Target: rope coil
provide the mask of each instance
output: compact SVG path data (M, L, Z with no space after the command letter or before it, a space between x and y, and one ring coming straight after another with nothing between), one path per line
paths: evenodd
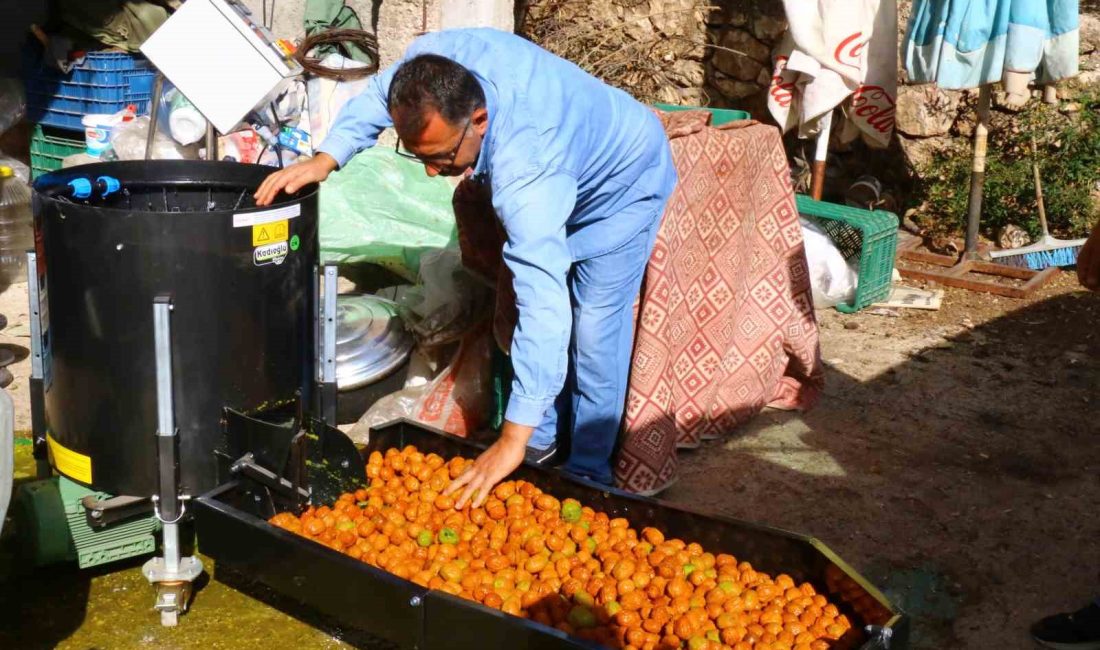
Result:
M378 40L373 33L358 29L335 29L319 32L304 39L293 56L309 74L341 81L353 81L367 77L377 72L379 68ZM353 44L370 56L372 62L363 67L351 68L332 68L321 65L321 59L308 56L309 52L318 46L335 45L341 48L346 57L349 51L342 46L346 43Z

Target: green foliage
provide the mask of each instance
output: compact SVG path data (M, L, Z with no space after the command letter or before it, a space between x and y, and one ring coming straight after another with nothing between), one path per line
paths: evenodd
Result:
M1053 234L1066 238L1085 237L1100 217L1100 207L1095 199L1100 178L1100 93L1093 93L1078 100L1081 109L1068 118L1060 114L1056 108L1036 101L1026 110L1000 123L996 119L990 132L981 226L983 234L991 236L1004 225L1014 224L1026 230L1034 237L1040 233L1032 163L1038 160L1048 223ZM929 169L923 170L919 189L925 203L923 213L934 220L933 229L945 233L965 231L970 178L971 148L961 145L938 155Z

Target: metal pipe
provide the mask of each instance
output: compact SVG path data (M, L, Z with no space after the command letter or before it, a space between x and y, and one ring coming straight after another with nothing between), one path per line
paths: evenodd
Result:
M820 130L817 136L815 144L815 153L811 171L811 199L822 200L826 169L826 163L828 151L828 145L831 131L832 109L820 118L819 125Z
M974 133L971 182L968 207L968 216L964 255L965 259L974 259L978 257L977 247L982 207L983 193L987 154L988 130L990 115L991 85L987 84L980 87L977 111L977 122Z
M206 157L208 161L214 161L218 160L218 146L216 133L212 124L208 120L205 138Z
M159 110L160 100L163 88L163 75L159 72L157 72L154 83L153 92L151 98L149 129L147 135L144 157L145 160L150 160L156 133L159 114Z

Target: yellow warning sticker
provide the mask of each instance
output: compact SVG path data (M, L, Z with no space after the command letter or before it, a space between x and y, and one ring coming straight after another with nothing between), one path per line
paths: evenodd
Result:
M92 484L92 461L90 457L65 447L47 434L48 449L55 468L58 472L76 481L87 484Z
M254 247L280 242L287 241L289 234L289 219L282 220L261 224L252 225L252 243Z

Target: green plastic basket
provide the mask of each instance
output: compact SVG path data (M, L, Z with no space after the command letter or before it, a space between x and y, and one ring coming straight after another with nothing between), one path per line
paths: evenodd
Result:
M57 135L58 130L52 129L47 133L41 125L36 125L31 139L30 154L32 179L36 178L42 174L60 169L64 158L84 151L86 147L84 139L68 138ZM71 133L63 130L59 133Z
M825 230L847 261L851 262L858 259L858 285L852 303L841 303L836 306L837 310L844 313L854 313L867 306L886 299L890 292L897 245L898 218L895 214L880 210L873 211L819 201L804 195L796 195L797 208L801 216L811 219Z
M711 113L711 126L717 127L734 121L751 119L751 113L742 110L732 109L723 109L707 107L687 106L658 103L653 106L659 110L666 111L705 110Z

